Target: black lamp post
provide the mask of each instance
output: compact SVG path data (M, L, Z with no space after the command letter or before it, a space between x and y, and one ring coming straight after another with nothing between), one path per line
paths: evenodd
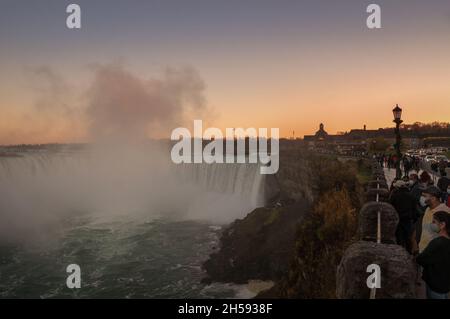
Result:
M402 156L400 148L401 144L400 125L403 121L401 120L402 110L397 104L395 108L393 109L394 121L393 121L396 125L395 132L396 136L396 140L395 147L397 157L396 168L396 177L401 179L402 175L400 167L400 163Z

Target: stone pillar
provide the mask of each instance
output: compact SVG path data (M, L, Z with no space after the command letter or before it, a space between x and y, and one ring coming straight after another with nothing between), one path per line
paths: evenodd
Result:
M378 196L378 200L381 202L387 202L389 199L389 191L385 188L369 188L366 193L366 201L376 201L377 199L377 194Z
M369 241L377 241L377 236L378 212L380 212L381 238L381 242L395 244L396 240L395 234L399 218L395 208L389 203L371 201L367 203L361 208L358 221L359 221L358 229L359 239Z
M375 299L398 298L416 298L415 289L416 267L411 257L403 247L393 244L377 244L372 242L360 241L352 245L347 249L337 270L337 297L341 299L369 299L370 295L370 290L367 285L367 279L370 274L366 268L373 263L380 267L381 288L376 290Z
M370 180L368 183L368 189L376 189L379 185L379 188L382 188L387 190L389 188L385 179L378 179L380 180L373 179L375 180Z

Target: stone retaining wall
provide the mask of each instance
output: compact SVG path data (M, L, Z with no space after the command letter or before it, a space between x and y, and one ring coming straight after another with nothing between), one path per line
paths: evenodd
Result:
M395 232L399 219L395 208L388 201L389 192L383 169L375 161L372 167L373 179L368 184L366 195L366 203L359 212L359 226L358 231L359 241L348 247L337 269L337 297L341 299L366 299L371 297L376 299L395 298L416 298L415 285L416 267L411 255L402 247L396 244ZM367 284L367 279L373 272L368 272L367 267L374 264L380 266L381 288L371 291Z

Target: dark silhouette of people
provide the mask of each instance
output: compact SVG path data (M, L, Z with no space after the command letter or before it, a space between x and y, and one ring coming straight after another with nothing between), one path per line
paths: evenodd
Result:
M396 232L396 236L397 244L402 246L410 253L412 253L412 236L414 232L414 228L413 227L418 218L416 199L409 193L408 183L402 180L397 180L393 185L393 190L389 200L398 213L399 221Z

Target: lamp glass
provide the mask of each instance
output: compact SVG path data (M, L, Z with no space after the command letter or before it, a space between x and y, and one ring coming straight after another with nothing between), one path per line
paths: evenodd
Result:
M393 110L394 119L396 120L400 120L401 119L402 109L397 105Z

